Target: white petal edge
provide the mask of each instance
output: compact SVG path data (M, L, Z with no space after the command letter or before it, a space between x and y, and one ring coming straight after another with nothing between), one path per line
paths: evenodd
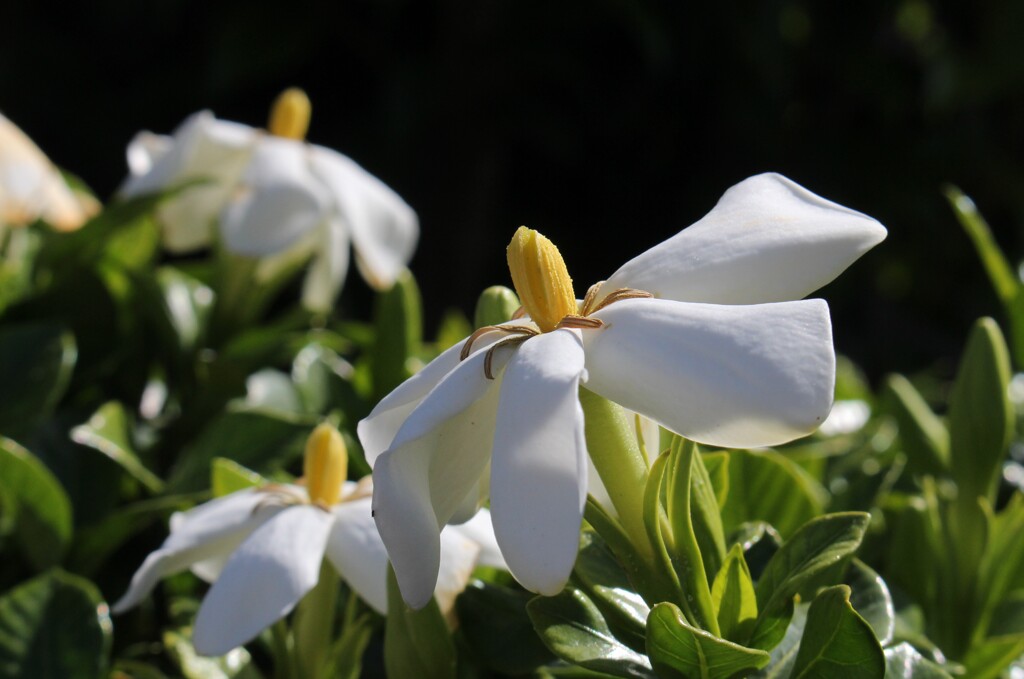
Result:
M449 372L412 411L399 429L390 448L377 458L373 473L374 488L373 505L377 527L388 551L403 598L411 607L420 608L428 602L434 591L440 559L439 532L463 504L464 497L478 488L478 482L490 459L501 371L509 359L510 349L503 348L495 351L492 368L497 379L489 380L484 376L485 349L475 352Z
M828 308L823 299L747 306L697 304L651 299L635 299L614 303L594 315L605 322L604 327L584 333L589 373L588 389L655 420L668 429L701 443L727 447L754 447L780 444L810 433L823 422L831 407L835 376L835 361Z
M195 564L230 553L253 531L278 512L279 508L269 506L258 509L264 497L253 491L241 491L205 503L186 512L173 515L171 521L171 533L158 550L150 554L133 576L129 589L112 607L113 613L121 613L133 607L147 595L162 578L184 570Z
M478 565L507 570L507 566L496 540L491 516L489 509L480 509L472 518L456 526L448 526L445 530L453 530L469 538L479 545L481 549L478 559Z
M579 381L584 372L584 351L578 332L561 330L531 338L520 347L507 366L502 384L494 440L491 481L491 513L497 541L512 574L526 589L547 595L555 595L564 587L575 561L587 488L587 471L583 413L578 398Z
M301 598L316 585L334 515L311 505L297 505L287 508L253 532L232 555L221 574L204 598L194 624L193 643L198 654L210 656L220 656L252 639L261 631L291 611Z
M441 552L438 576L434 596L443 615L451 617L456 598L466 587L481 551L481 546L451 526L443 528L440 537Z
M335 206L351 233L358 268L366 281L376 289L385 289L391 286L412 257L419 235L418 219L411 207L395 192L348 157L330 149L313 146L311 164L333 196Z
M306 309L316 312L326 312L331 309L344 283L349 265L350 239L345 226L337 216L331 216L325 224L320 228L318 236L319 243L304 281L302 293L302 303Z
M780 175L768 173L751 177L730 188L704 218L667 240L626 263L608 279L601 291L605 295L623 286L645 290L660 298L682 301L723 304L753 304L800 299L831 281L854 261L886 237L886 229L874 219L822 198Z
M371 513L371 501L369 497L336 505L332 510L336 518L326 546L326 555L340 575L367 604L381 614L386 614L387 603L386 573L388 560L387 553L379 535Z

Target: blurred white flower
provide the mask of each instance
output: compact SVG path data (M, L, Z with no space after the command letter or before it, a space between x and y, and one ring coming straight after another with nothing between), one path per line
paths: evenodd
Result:
M282 94L273 108L268 131L217 119L208 110L189 116L170 137L140 132L129 145L127 153L130 175L120 193L127 197L156 191L191 180L206 180L164 203L158 210L165 246L173 252L184 252L211 245L218 224L220 240L228 251L245 256L266 258L274 256L313 256L302 293L306 308L323 311L331 307L348 271L350 245L355 250L356 264L364 279L377 289L388 289L411 258L418 236L418 221L415 213L396 193L349 158L333 150L303 141L309 118L309 103L304 93L293 89Z
M306 453L306 485L275 485L235 492L171 517L171 534L159 549L149 555L133 577L130 587L112 609L117 614L136 606L162 578L190 568L197 576L213 584L202 602L193 630L194 648L202 655L219 656L248 641L289 612L317 583L325 556L357 594L379 613L386 613L387 555L370 514L372 485L368 476L359 483L345 482L346 452L337 430L323 424L311 434ZM486 510L481 512L468 524L443 531L441 569L436 595L442 611L449 612L458 593L464 588L475 565L504 566Z
M876 220L825 200L777 174L755 176L730 189L707 217L630 261L578 303L559 251L545 237L521 227L509 247L509 266L526 318L480 330L464 342L448 350L382 400L357 429L368 459L374 466L376 520L406 602L418 607L430 599L440 556L440 528L468 517L489 493L497 541L513 575L529 590L551 595L562 589L574 565L587 486L587 450L578 392L580 385L697 442L726 447L772 446L812 432L826 418L834 395L835 361L828 308L824 300L798 300L828 282L887 234Z
M826 436L832 436L853 433L860 430L870 418L870 407L865 401L858 399L850 399L835 402L829 415L819 428L819 432Z
M61 231L75 230L99 210L99 204L93 197L70 188L57 168L25 133L6 117L0 114L0 226L22 226L41 219Z

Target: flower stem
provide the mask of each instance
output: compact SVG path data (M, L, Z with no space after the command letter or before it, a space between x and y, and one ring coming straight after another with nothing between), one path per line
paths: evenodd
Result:
M330 563L325 560L321 563L320 576L317 584L298 604L293 622L295 641L296 659L302 679L317 679L321 676L333 637L335 611L339 585L339 578L336 571Z
M648 467L639 446L636 432L623 408L586 389L580 388L580 402L584 412L586 441L589 454L609 495L618 518L638 553L646 559L653 559L653 551L647 537L644 521L643 504L648 475Z

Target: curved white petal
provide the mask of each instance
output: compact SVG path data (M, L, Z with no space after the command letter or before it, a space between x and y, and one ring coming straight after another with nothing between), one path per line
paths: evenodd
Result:
M186 512L173 515L171 521L171 533L158 550L149 555L133 577L129 589L113 607L114 613L120 613L134 606L149 593L160 579L186 569L195 564L229 554L254 530L280 511L280 507L260 506L267 496L248 490L231 494L200 505Z
M399 429L413 410L440 381L459 365L463 341L445 351L429 363L419 372L401 384L379 402L369 415L358 423L357 432L367 461L372 467L380 454L390 447ZM474 344L474 350L479 351L507 336L494 331L478 339Z
M886 229L874 219L824 199L778 174L764 174L749 178L729 189L710 213L692 226L626 263L608 279L602 289L603 295L624 287L646 290L661 298L683 301L723 304L752 304L800 299L829 282L863 254L886 237Z
M343 285L348 270L350 245L348 234L344 225L338 218L331 216L320 231L319 238L320 242L305 278L302 294L303 306L311 311L325 312L331 309Z
M385 614L387 605L386 573L388 558L371 513L371 501L369 497L336 505L332 510L336 518L326 546L326 555L341 576L364 601L379 613Z
M419 234L418 220L415 213L398 194L346 156L326 148L313 146L311 159L312 165L333 196L336 208L350 230L358 267L365 280L373 287L383 289L389 288L411 259Z
M481 548L477 561L479 565L496 568L507 569L507 565L501 552L494 534L494 529L489 509L481 509L470 519L456 526L447 526L444 531L456 531L477 543Z
M234 553L204 599L196 618L193 633L193 644L200 655L219 656L252 639L262 630L288 613L295 605L317 582L329 532L334 520L334 515L311 505L298 505L286 508L251 534Z
M147 131L139 131L127 146L126 157L130 174L134 176L143 175L149 173L159 159L168 153L173 145L173 140L170 136L157 134Z
M319 179L310 171L308 147L300 142L264 136L258 143L242 178L239 190L221 214L221 235L227 249L235 253L250 256L266 256L282 252L314 229L323 226L328 214L326 199Z
M373 473L374 488L373 505L377 527L388 551L403 598L416 609L425 605L433 593L438 571L440 554L439 534L441 527L451 519L469 493L473 491L490 458L498 396L498 380L487 379L483 371L487 350L478 350L448 373L412 411L398 431L390 448L377 458ZM499 376L509 358L509 349L501 348L493 354L492 374Z
M780 444L811 432L827 417L833 396L835 364L828 307L822 299L747 306L712 305L636 298L612 304L594 315L605 322L604 327L584 334L590 378L586 387L609 399L658 421L661 425L698 442L725 447L750 447Z
M471 576L481 550L481 546L452 527L444 527L440 535L441 553L437 582L434 593L435 598L442 613L447 616L452 612L456 598L465 588Z
M513 575L526 589L553 596L564 587L575 561L587 486L586 450L583 415L578 398L579 381L584 371L584 351L579 335L572 331L556 331L529 339L510 360L503 379L495 429L491 481L491 510L497 541Z

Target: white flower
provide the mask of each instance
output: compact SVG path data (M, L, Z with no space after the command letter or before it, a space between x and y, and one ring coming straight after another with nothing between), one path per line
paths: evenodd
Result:
M440 527L467 517L489 493L497 541L513 575L528 589L550 595L561 590L573 567L587 486L587 451L578 389L580 385L697 442L730 447L775 445L812 432L828 414L833 394L835 362L828 309L823 300L794 301L824 285L885 236L885 229L871 218L822 199L781 176L768 174L751 178L730 189L710 213L694 225L625 264L578 306L558 250L540 235L521 228L509 248L510 269L528 318L483 330L444 353L382 400L357 429L368 458L374 465L376 521L406 601L415 607L428 601L438 567Z
M83 193L73 191L61 176L60 172L32 140L9 119L0 114L0 225L19 226L30 223L40 218L59 230L66 231L77 229L90 217L98 211L99 205L95 199Z
M207 110L190 116L169 138L142 131L128 146L128 163L131 176L122 188L122 195L131 196L152 192L190 180L208 180L205 184L188 188L158 208L166 248L177 253L208 246L213 241L214 223L219 224L219 237L228 251L250 257L312 255L313 260L304 282L303 302L309 309L330 309L348 270L350 241L355 250L357 267L368 283L379 289L389 288L410 259L418 237L418 220L413 210L392 190L347 157L335 151L302 141L309 116L308 100L299 90L288 90L274 106L269 133L237 123L218 120Z
M355 592L374 609L385 614L387 556L371 517L369 476L358 484L339 481L337 460L311 460L307 452L307 486L279 485L231 493L171 517L171 534L159 549L149 555L134 576L128 590L112 609L119 614L138 604L162 578L190 568L196 575L213 584L202 603L194 625L193 642L199 654L217 656L245 643L289 612L318 582L322 560L326 557ZM436 593L442 610L449 611L476 564L504 567L486 511L479 513L470 523L442 533L441 575ZM307 450L318 448L321 453L342 443L336 431L322 424L312 435Z

